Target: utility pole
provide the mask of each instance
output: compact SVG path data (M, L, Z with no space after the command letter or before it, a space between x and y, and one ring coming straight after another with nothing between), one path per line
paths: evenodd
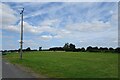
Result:
M20 43L20 59L22 59L22 53L23 41L23 15L24 7L23 9L20 14L21 14L21 31L20 40L21 38Z

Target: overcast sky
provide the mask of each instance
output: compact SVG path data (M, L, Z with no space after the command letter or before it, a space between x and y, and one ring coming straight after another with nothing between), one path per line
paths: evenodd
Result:
M117 17L118 19L118 3L116 2L68 2L41 2L43 3L37 2L17 2L19 3L11 2L2 2L0 5L2 5L0 9L2 9L2 13L0 15L2 15L2 20L0 23L2 23L2 27L0 30L0 34L2 31L2 48L5 49L18 49L19 47L20 33L20 19L21 15L19 14L23 6L25 8L24 13L24 48L30 47L33 49L37 49L41 46L44 48L48 48L57 46L61 46L61 47L66 43L72 43L76 45L76 47L86 47L90 46L107 47L114 47L114 48L118 46L118 25L117 27L118 22Z

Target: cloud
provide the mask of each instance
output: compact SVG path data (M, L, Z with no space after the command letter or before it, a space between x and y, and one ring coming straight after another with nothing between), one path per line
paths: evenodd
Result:
M64 29L60 29L58 28L52 27L53 24L54 26L57 21L58 23L58 20L56 19L52 19L54 20L49 20L43 21L43 24L42 22L40 26L35 26L31 25L28 23L24 21L23 20L23 25L24 33L33 34L33 35L36 34L42 34L44 32L49 32L47 33L52 34L55 36L42 36L42 40L43 39L47 40L45 39L57 38L62 38L66 36L71 32L69 31ZM21 21L17 24L19 25L7 26L2 29L9 31L14 32L15 32L19 33L21 28Z
M50 17L52 17L56 16L58 18L54 19L45 19L45 20L40 22L39 24L40 24L40 26L38 25L34 25L34 26L30 24L28 24L33 22L30 22L28 23L29 20L28 21L24 21L24 26L25 26L24 28L25 32L35 33L36 34L44 32L44 31L52 33L55 33L60 34L56 32L59 30L55 28L57 27L55 26L65 27L59 24L61 24L65 22L65 26L67 25L68 30L67 30L65 30L70 32L69 30L72 29L74 30L75 29L70 26L73 25L71 26L76 26L75 28L79 30L80 31L84 31L88 29L88 28L94 31L96 30L93 30L98 28L100 31L99 27L100 28L104 27L104 25L106 26L110 25L106 23L104 24L105 23L100 23L100 21L91 23L90 22L81 22L83 23L76 22L78 23L69 22L66 16L66 15L60 15L59 14L58 12L58 16L57 14L53 14L55 15ZM32 16L32 17L36 16L36 14L40 16L42 12L43 15L44 13L45 12L51 14L55 13L60 10L62 10L62 13L59 13L62 14L68 14L68 15L71 14L70 18L71 17L75 17L73 18L75 19L71 18L73 21L81 21L82 17L80 19L79 16L83 16L78 14L80 12L78 11L83 11L90 20L94 18L97 19L95 18L102 17L99 14L103 11L105 11L106 9L106 8L103 8L99 9L99 7L94 7L98 5L98 3L83 3L84 5L79 6L79 4L83 4L82 3L76 4L78 3L65 3L61 5L57 5L59 4L57 3L54 4L58 6L54 7L56 6L45 7L45 9L43 6L42 10L36 10L35 12L31 12L29 16L27 17L31 17ZM13 26L14 25L10 26L9 24L9 26L4 29L6 29L10 27L12 29L14 26L16 31L19 31L15 28L18 26L15 27L15 25ZM66 18L63 18L63 21L61 21L61 18L64 17ZM62 30L62 29L59 31L62 32L67 33L63 31ZM114 11L110 11L111 14ZM90 26L88 27L82 27L84 26ZM107 9L108 10L111 8L107 8ZM89 12L84 12L84 11L88 11ZM91 12L94 12L92 15ZM96 16L97 13L99 16ZM81 25L80 27L79 29L79 25ZM96 28L92 28L94 27L96 26ZM50 6L52 4L51 2ZM67 22L64 21L67 20ZM34 20L32 20L33 21L34 23ZM89 8L90 6L90 10ZM31 15L35 15L33 16ZM59 15L60 17L58 17ZM83 18L85 18L84 16ZM87 21L87 19L85 20ZM38 22L40 21L36 21ZM50 8L52 9L49 9ZM83 10L84 9L86 10ZM103 27L100 27L101 26ZM14 29L13 30L14 32Z
M0 20L0 24L2 24L3 28L5 28L10 25L14 25L18 19L15 15L16 13L13 9L9 8L11 7L3 3L0 3L0 5L3 5L0 7L0 11L3 11L0 13L0 17L2 17L2 20Z
M23 20L24 32L27 33L33 33L34 34L42 32L41 31L40 32L36 26L33 26L28 23L24 21Z
M33 47L33 48L39 45L34 41L32 40L24 40L24 47Z
M10 25L12 26L3 26L3 29L11 32L18 32L19 34L20 30L20 27L14 26Z
M42 26L35 26L31 25L28 23L24 21L23 22L23 28L25 33L39 34L45 31L51 32L55 29L49 26L50 25L46 26L48 25L44 26L46 25ZM21 23L20 21L18 25L9 25L2 28L5 30L6 30L14 32L18 32L19 34L21 27L20 29L21 25Z
M44 26L51 26L55 25L60 22L58 19L54 19L50 20L45 20L39 25Z
M6 33L5 35L12 34L12 35L20 32L21 23L18 19L18 15L16 15L16 12L19 13L18 8L19 7L25 7L24 18L24 23L23 21L24 27L24 38L29 37L29 39L25 39L25 46L37 46L35 47L40 46L36 44L42 44L42 46L46 45L48 47L55 45L55 46L59 45L63 45L66 42L78 43L79 45L76 46L86 46L91 44L94 45L114 45L112 42L116 43L115 42L117 39L115 35L117 34L115 34L117 31L117 14L118 16L116 9L117 3L74 3L76 2L72 3L26 3L0 3L3 4L5 10L2 10L4 14L2 14L4 18L3 23L1 19L1 22L4 24L3 31L7 32Z
M36 10L37 9L36 11L29 13L27 14L29 15L25 15L24 18L29 18L38 16L42 16L44 14L52 14L61 9L65 7L63 6L67 6L66 5L59 3L61 4L57 3L53 3L55 2L51 3L48 3L44 4L38 3L38 5L34 5L33 8L34 6ZM32 9L27 9L30 10ZM29 5L31 6L33 5ZM46 5L48 6L45 6ZM35 6L36 6L37 7L35 7ZM39 6L39 7L38 8L38 6ZM41 7L40 8L40 6L41 6ZM47 16L46 15L46 17L47 17Z
M42 34L41 39L46 40L48 40L54 38L50 35L43 35Z
M15 0L17 1L13 0L6 0L3 2L118 2L120 0L106 0L108 1L104 0L83 0L85 1L81 0L61 0L63 1L59 0L36 0L38 1L30 0Z
M39 45L37 42L32 39L25 39L24 38L23 43L24 48L30 47L30 48L34 49L38 47ZM17 42L20 42L20 40L17 40Z
M111 25L117 26L118 24L118 17L119 15L117 10L113 12L112 15L110 22L111 22Z
M59 34L53 36L51 35L42 35L41 34L40 39L45 40L58 39L64 38L65 37Z
M54 36L54 38L61 39L59 38L63 38L63 36L59 34L59 35Z
M78 23L72 24L68 24L66 27L67 30L74 31L87 32L95 32L104 31L112 27L110 24L110 23L107 22L105 23L101 21L93 21L90 23L91 22Z

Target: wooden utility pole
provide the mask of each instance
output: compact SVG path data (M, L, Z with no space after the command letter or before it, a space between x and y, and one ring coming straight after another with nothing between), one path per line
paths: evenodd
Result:
M20 59L22 59L22 54L23 42L23 15L24 7L23 9L20 14L21 14L21 31L20 40L21 38L20 43Z

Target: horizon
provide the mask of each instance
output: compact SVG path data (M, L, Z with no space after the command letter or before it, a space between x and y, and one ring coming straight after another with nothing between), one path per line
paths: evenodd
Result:
M107 47L99 46L101 47L95 46L89 46L85 47L75 47L76 49L80 48L81 49L82 48L87 49L89 47L93 47L91 48L98 47L98 49L101 48L109 48L107 49L111 48L116 49L116 48L120 48L120 47L113 47L115 48L111 47ZM47 48L42 48L42 50L50 50L48 49L53 48L58 47L56 48L60 47L63 48L63 46L55 46ZM38 48L32 48L30 47L31 50L39 50L39 46ZM7 51L12 50L20 50L18 49L6 49ZM28 48L29 46L28 47L21 49L23 50ZM1 51L5 51L5 48L4 50L0 50Z
M42 46L42 49L47 49L55 46L64 46L65 43L72 43L76 45L76 47L82 47L87 48L85 47L91 46L96 47L94 46L101 47L110 47L114 48L119 47L118 44L118 3L116 2L70 2L42 2L36 2L38 3L30 2L23 2L19 3L15 2L3 2L1 3L0 4L2 5L1 10L2 8L2 29L0 29L0 30L2 34L2 46L1 44L2 50L4 50L19 49L20 29L20 12L22 7L24 7L25 8L24 13L24 35L23 39L24 43L23 42L24 49L28 47L32 49L37 49Z

